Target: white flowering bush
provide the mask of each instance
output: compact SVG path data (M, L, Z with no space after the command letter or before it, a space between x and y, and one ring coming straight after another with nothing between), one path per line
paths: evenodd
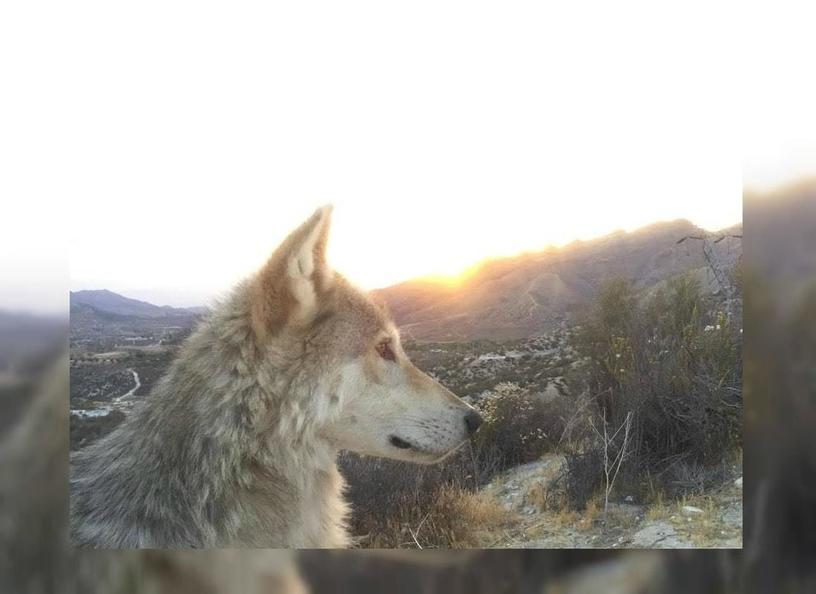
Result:
M481 410L484 420L482 427L475 437L475 446L478 452L490 451L491 459L496 460L501 467L508 467L534 460L552 449L564 431L564 419L559 410L560 402L545 402L539 394L529 392L510 382L499 383L494 389L490 397L485 399Z

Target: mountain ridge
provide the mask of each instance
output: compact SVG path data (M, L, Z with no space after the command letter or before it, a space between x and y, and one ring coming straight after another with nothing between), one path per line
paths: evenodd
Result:
M638 289L650 289L679 274L692 273L698 277L707 291L714 293L718 288L698 242L676 243L684 236L710 234L684 219L654 223L630 232L616 231L600 237L504 258L486 260L473 267L465 279L454 285L429 278L413 279L373 292L389 306L396 321L406 336L421 341L449 341L479 339L501 340L523 338L546 332L568 320L595 297L603 284L614 278L629 278ZM715 254L730 271L740 259L742 250L738 239L728 238L714 246ZM713 233L727 235L740 233L741 223Z
M560 247L553 246L512 256L486 259L476 264L456 283L433 277L419 277L371 292L386 304L405 337L420 341L457 341L479 339L509 340L542 334L571 319L596 296L604 283L615 278L629 278L637 289L653 290L679 274L690 273L698 277L707 292L716 293L719 288L704 256L700 242L687 241L680 245L676 242L684 236L712 234L684 219L657 222L629 232L619 230L590 240L577 240ZM147 320L195 318L208 310L203 307L181 308L156 305L103 289L70 292L71 314L79 320L86 317L113 321L135 318ZM714 254L727 270L733 270L742 256L741 240L728 237L714 246ZM742 222L713 233L713 235L741 235Z
M207 309L202 307L180 308L168 306L160 306L144 301L130 298L106 289L84 290L70 292L70 310L72 314L83 312L90 308L101 314L142 318L188 317L199 315Z

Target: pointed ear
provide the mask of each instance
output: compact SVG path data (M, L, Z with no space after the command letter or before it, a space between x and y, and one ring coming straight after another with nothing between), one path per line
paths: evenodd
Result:
M308 324L317 313L320 295L330 288L333 278L333 272L326 262L326 252L332 207L324 206L316 211L310 218L288 236L276 250L258 274L252 286L252 323L257 334L262 337L270 333L276 333L289 324L300 325Z

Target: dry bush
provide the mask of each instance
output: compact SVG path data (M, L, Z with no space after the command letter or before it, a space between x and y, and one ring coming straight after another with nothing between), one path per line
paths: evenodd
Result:
M341 471L348 483L347 498L352 508L351 528L354 535L363 537L361 546L378 547L393 547L416 546L406 528L417 528L424 519L423 534L427 528L428 515L454 493L461 494L463 498L473 494L481 484L479 477L480 462L472 449L466 448L442 464L427 466L361 456L351 453L344 454L339 461ZM427 533L429 546L435 546L434 538L442 533L433 530ZM479 525L472 525L472 529L478 529ZM438 542L437 546L450 546ZM442 543L451 539L442 539ZM494 465L488 461L487 466Z
M485 402L482 408L484 423L474 439L474 449L484 457L493 459L498 465L498 471L538 459L544 454L553 450L563 435L566 422L561 410L561 399L546 402L537 394L528 392L513 384L500 384L494 388L495 394Z
M572 451L565 454L567 469L565 491L568 504L572 509L581 510L585 509L589 501L600 488L603 482L603 457L600 447L596 448L587 448L584 452Z
M496 500L482 493L466 491L450 486L446 486L440 490L436 500L428 512L424 525L419 525L413 535L424 548L441 547L459 548L468 547L480 547L484 535L507 523L511 516Z
M84 418L71 415L69 419L70 436L69 439L69 448L72 452L80 449L99 439L114 429L125 420L125 414L118 410L112 410L109 414L97 417L90 417Z
M590 363L584 370L587 389L598 404L593 411L595 426L601 426L605 419L612 428L622 426L629 411L633 413L631 445L632 457L622 466L617 482L619 489L637 493L643 491L647 480L659 480L666 489L684 491L676 477L690 474L681 467L699 465L712 466L721 461L723 454L741 446L742 392L741 335L736 320L730 320L718 309L718 305L703 296L696 280L680 276L648 299L641 299L627 282L613 281L603 289L596 304L584 321L575 346ZM603 456L603 441L597 438L594 444L577 449L569 458L574 503L580 507L595 487L590 475L594 457ZM686 481L685 488L701 484L697 481ZM617 455L613 445L611 456Z
M483 537L509 521L510 515L498 502L483 493L471 491L449 484L443 484L434 491L421 506L409 497L403 498L385 514L378 514L362 517L359 525L367 530L359 545L367 548L420 548L424 549L447 548L469 548L483 546Z
M400 516L412 509L422 514L431 505L439 491L450 477L443 477L439 468L432 466L422 466L382 459L361 456L347 452L339 460L340 469L348 484L347 498L352 508L351 526L353 535L366 535L372 540L383 538L388 541L398 540L402 520Z

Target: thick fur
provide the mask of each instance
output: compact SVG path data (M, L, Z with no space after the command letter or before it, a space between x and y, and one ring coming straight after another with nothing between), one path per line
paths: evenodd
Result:
M412 365L400 347L397 332L384 311L327 266L325 254L331 209L323 208L287 238L259 273L237 287L184 344L176 360L148 397L117 430L74 456L71 486L71 533L75 545L110 548L345 547L350 543L345 524L348 509L342 497L343 481L334 462L340 449L425 463L439 461L462 444L473 429L473 409ZM383 355L383 343L394 360Z

